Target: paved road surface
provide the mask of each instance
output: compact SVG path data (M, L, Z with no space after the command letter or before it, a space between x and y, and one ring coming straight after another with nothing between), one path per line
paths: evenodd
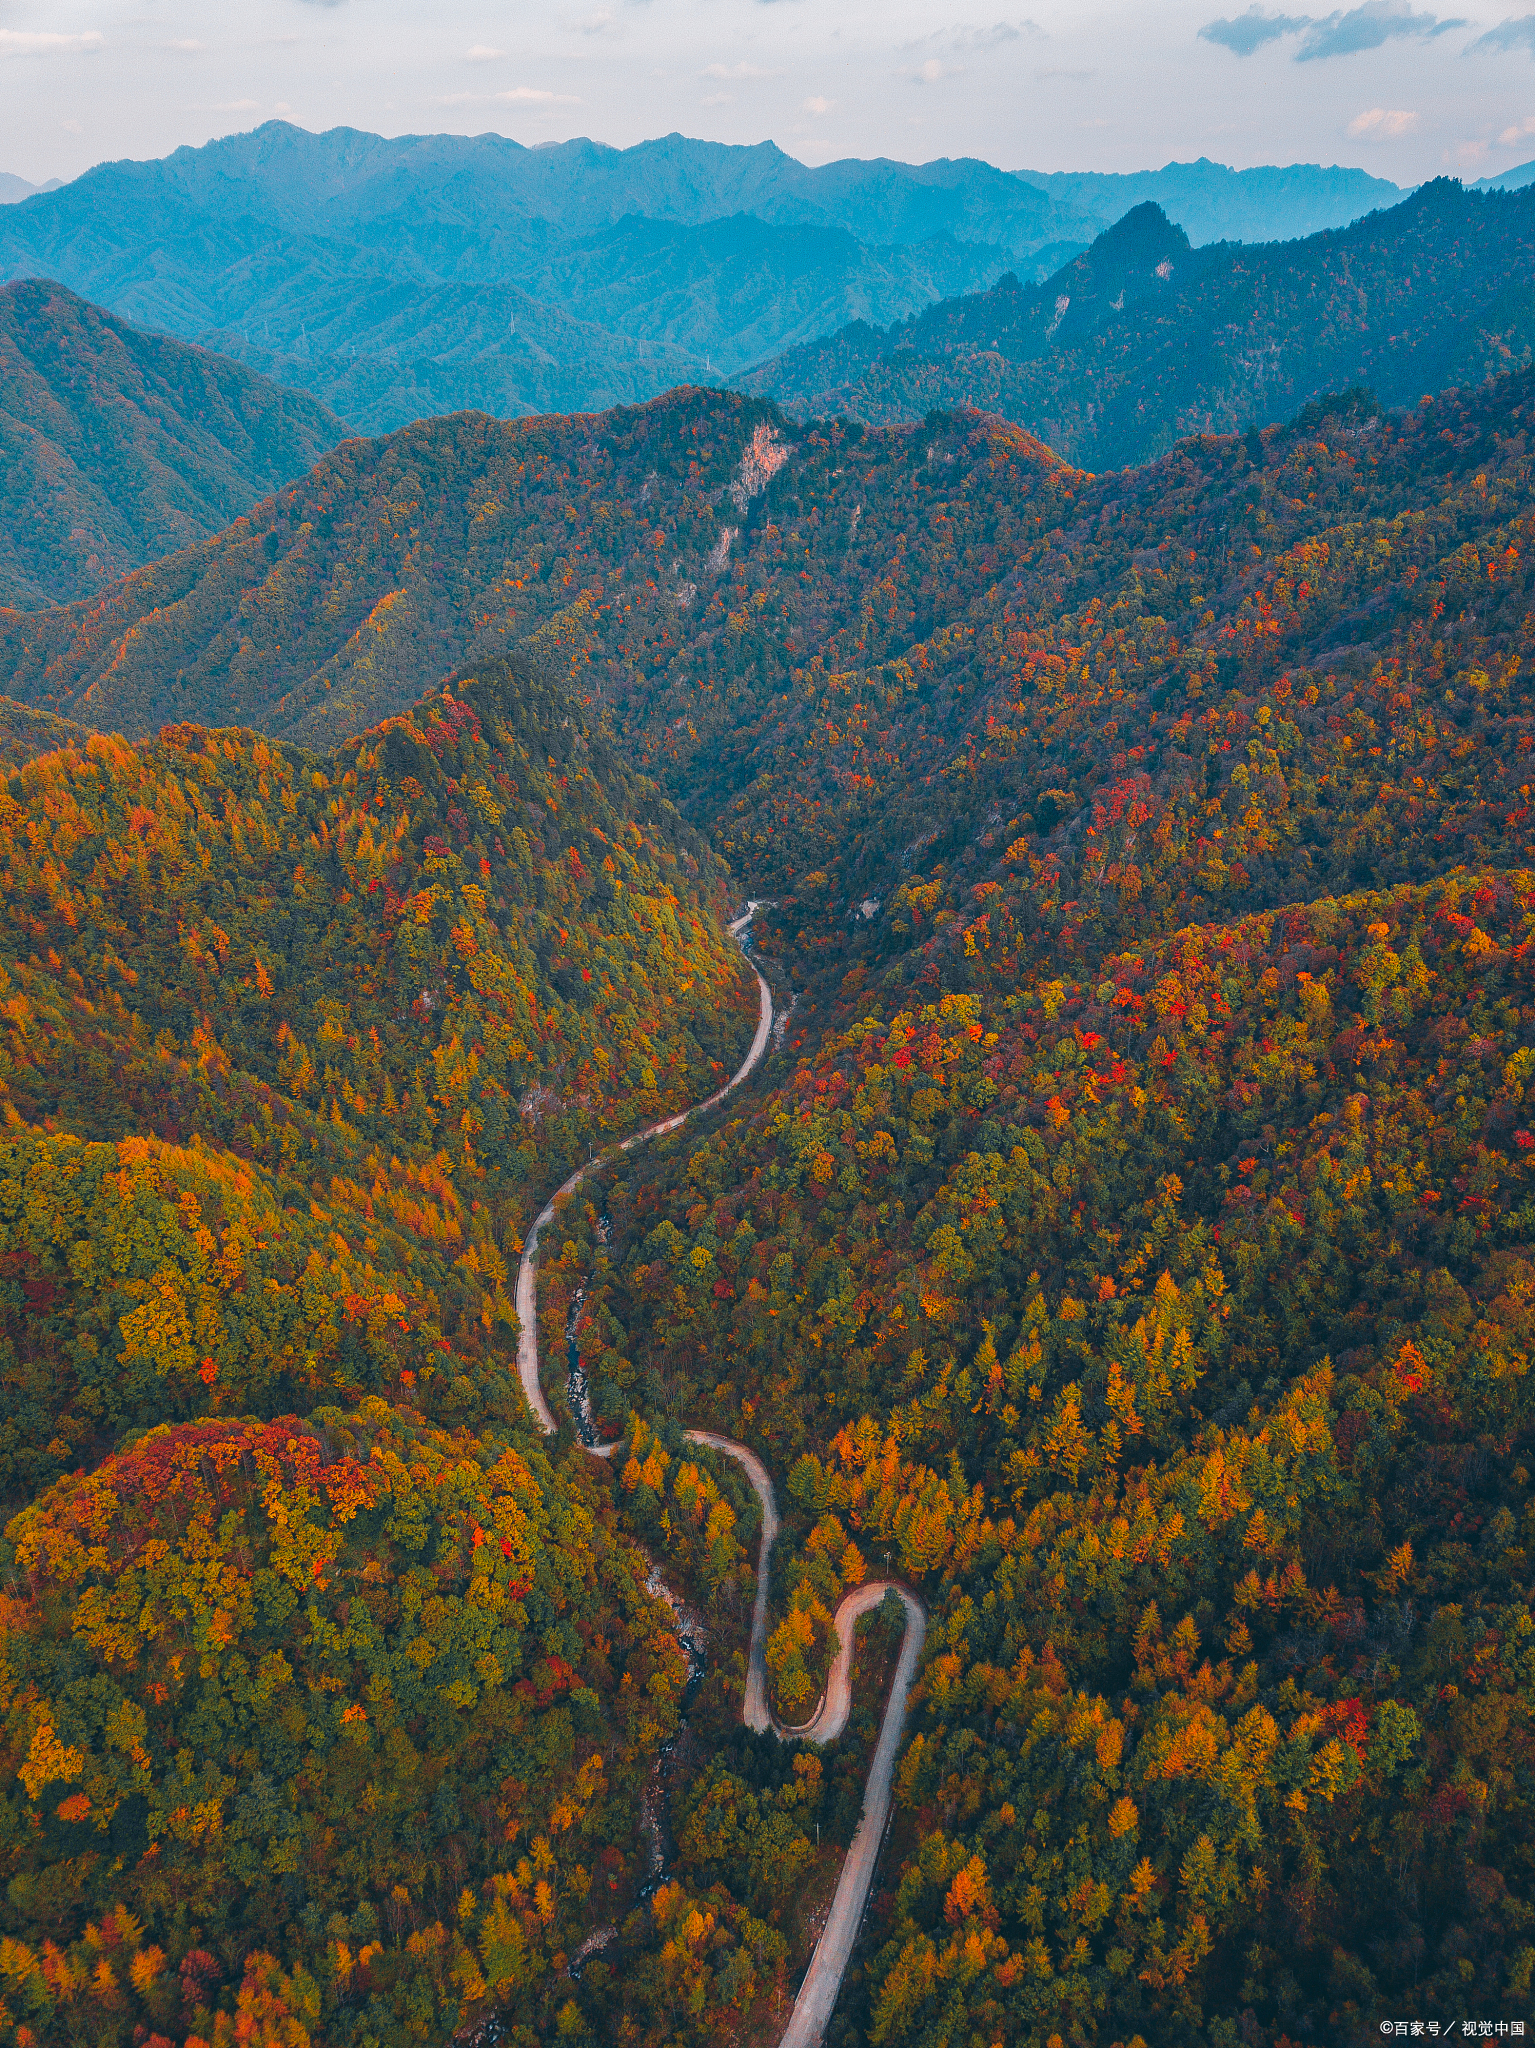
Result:
M774 1491L769 1474L753 1452L733 1440L708 1430L688 1430L688 1440L719 1450L741 1464L759 1500L762 1515L755 1599L743 1712L744 1723L755 1732L765 1732L774 1725L766 1697L765 1643L768 1595L768 1559L779 1529Z
M904 1587L894 1587L907 1612L907 1626L865 1793L862 1817L842 1868L827 1922L797 1998L779 2048L818 2048L833 2012L862 1921L891 1807L895 1761L903 1730L907 1699L926 1637L923 1607ZM821 1711L806 1732L808 1740L829 1741L844 1728L850 1705L849 1665L857 1614L879 1604L892 1582L873 1582L847 1595L834 1619L842 1645Z
M514 1304L519 1324L518 1365L524 1392L533 1413L546 1434L553 1434L557 1426L540 1387L536 1298L536 1258L541 1231L552 1219L556 1206L608 1157L607 1152L573 1171L540 1212L526 1238L518 1272ZM608 1150L626 1151L651 1138L671 1132L691 1117L715 1106L742 1084L760 1063L768 1045L773 1018L772 996L768 985L759 972L759 1021L752 1045L739 1071L717 1092L696 1106L637 1132ZM756 905L752 903L745 914L728 927L738 938L749 923Z
M689 1439L730 1456L742 1465L761 1505L761 1534L743 1719L752 1730L826 1744L844 1730L851 1707L851 1664L857 1618L880 1604L886 1592L894 1589L906 1609L907 1625L865 1793L863 1815L842 1868L828 1919L780 2042L780 2048L820 2048L860 1928L890 1810L895 1759L903 1729L907 1699L925 1638L925 1612L910 1591L886 1579L870 1582L845 1595L833 1620L840 1643L817 1714L800 1728L786 1729L776 1723L767 1704L765 1655L769 1556L780 1527L771 1477L758 1457L744 1445L712 1431L690 1430ZM597 1159L574 1172L540 1213L526 1239L518 1272L515 1305L520 1327L518 1364L525 1395L545 1433L553 1434L557 1426L541 1390L536 1311L536 1258L540 1234L558 1206L602 1160ZM737 1074L705 1102L632 1135L612 1150L626 1150L679 1127L690 1116L714 1107L750 1076L767 1050L773 1019L772 995L759 973L760 1017L751 1049ZM738 937L750 922L755 904L729 927ZM617 1445L589 1446L595 1456L610 1456Z

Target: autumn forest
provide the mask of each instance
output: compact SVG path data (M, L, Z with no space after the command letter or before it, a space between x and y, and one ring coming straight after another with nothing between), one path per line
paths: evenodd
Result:
M230 527L66 606L0 614L0 1489L0 2043L157 2047L778 2043L854 1840L906 1623L893 1593L838 1638L844 1594L889 1578L927 1617L874 1884L827 2048L1326 2048L1406 2012L1526 2016L1535 1997L1535 373L1525 369L1389 411L1362 388L1314 401L1286 423L1182 440L1146 467L1091 474L1000 417L960 407L905 426L789 420L766 399L694 388L602 416L504 421L463 414L342 446ZM806 1723L850 1650L852 1706L836 1742L780 1739L743 1722L759 1555L767 1554L767 1703L782 1728ZM540 1233L536 1319L546 1435L518 1381L515 1276L535 1216L584 1161L598 1162ZM759 1017L759 967L776 1017L764 1062L716 1107L626 1151L615 1142L714 1095L745 1061ZM742 1464L688 1431L749 1447L777 1489L777 1543ZM748 958L727 927L754 898Z

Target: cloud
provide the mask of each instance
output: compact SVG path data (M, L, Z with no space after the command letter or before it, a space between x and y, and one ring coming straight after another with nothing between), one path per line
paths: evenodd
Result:
M917 70L909 74L913 81L922 85L932 85L963 74L963 67L945 65L936 58L927 59Z
M504 49L484 44L476 44L468 49L465 54L468 61L483 62L502 59L508 54Z
M1297 62L1356 54L1382 47L1387 41L1404 38L1431 39L1466 25L1465 18L1440 18L1428 13L1418 13L1402 0L1365 0L1365 4L1315 21L1297 53Z
M993 49L1029 36L1039 36L1045 32L1032 19L1022 18L1012 21L999 20L987 27L970 25L957 26L949 35L950 46L957 50L978 51Z
M40 56L87 53L100 49L103 39L99 32L59 33L0 30L0 56Z
M1311 18L1267 14L1254 5L1236 18L1219 18L1204 25L1198 31L1198 37L1227 48L1240 57L1250 56L1267 43L1312 26Z
M435 96L434 103L441 105L493 105L500 104L575 105L581 103L577 96L561 94L548 90L522 86L492 93L472 93L464 92Z
M1520 123L1509 127L1501 132L1498 138L1499 143L1506 146L1513 146L1521 143L1535 133L1535 116L1530 116Z
M1419 118L1417 111L1374 108L1361 113L1349 124L1347 132L1352 139L1385 140L1396 139L1411 133L1416 129Z
M803 101L803 110L814 115L823 116L832 111L835 106L836 102L821 96L813 96Z
M1521 49L1535 56L1535 13L1520 17L1510 17L1469 44L1466 54Z
M973 54L997 49L1030 36L1043 36L1046 32L1031 18L1019 18L1011 20L1000 19L989 25L961 24L910 39L899 46L903 51L911 52L936 47L958 53Z
M1367 52L1399 38L1432 39L1466 25L1465 18L1441 18L1429 12L1416 12L1408 0L1364 0L1364 4L1323 17L1295 16L1267 12L1252 4L1241 16L1212 20L1197 31L1200 38L1227 48L1240 57L1248 57L1267 44L1292 35L1301 37L1295 61L1312 61Z
M755 65L745 62L740 62L728 66L717 63L707 66L700 75L705 78L722 81L762 80L777 75Z
M715 107L735 104L736 95L729 93L718 93L705 96L701 102L704 107Z

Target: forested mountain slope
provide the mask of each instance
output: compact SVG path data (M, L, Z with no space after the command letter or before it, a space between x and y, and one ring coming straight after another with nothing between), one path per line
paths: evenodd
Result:
M818 643L758 732L763 776L716 830L778 904L778 942L806 984L778 1086L706 1144L626 1163L559 1280L586 1289L584 1350L600 1408L704 1419L757 1443L793 1499L770 1662L783 1684L819 1666L840 1577L890 1553L927 1593L935 1619L886 1893L833 2039L924 2044L959 2038L1361 2042L1410 1997L1514 2007L1529 1987L1531 1712L1530 1110L1535 837L1529 800L1535 612L1528 562L1534 381L1529 373L1392 416L1345 398L1262 437L1197 440L1136 475L1086 479L995 422L931 420L913 444L957 488L936 522L979 595L895 659L864 660L853 638ZM754 685L744 632L728 624L689 687L716 734ZM897 573L863 614L869 636L906 598ZM1034 542L1002 523L997 503L1038 508ZM746 624L759 591L743 567L728 612ZM834 470L881 437L835 436ZM982 462L1008 479L989 502L975 483Z
M1440 179L1388 210L1298 243L1197 248L1150 202L1140 205L1048 281L1034 287L1006 278L986 293L938 305L883 334L863 325L760 366L736 382L801 417L843 415L875 424L922 417L932 409L967 403L1020 422L1074 461L1094 470L1144 462L1189 433L1233 430L1283 417L1321 394L1363 382L1392 405L1529 362L1535 337L1535 190L1471 192Z
M125 571L214 533L267 494L303 474L347 433L342 422L305 393L282 388L210 352L139 331L49 281L28 281L0 289L0 603L30 609L90 595Z
M104 600L33 616L0 613L5 681L14 697L138 735L180 716L249 723L273 734L329 741L402 708L476 644L528 639L560 663L596 623L647 670L674 660L700 589L717 592L732 543L783 454L771 408L727 394L683 389L644 408L593 418L500 422L475 413L421 423L381 441L345 443L308 477L214 539L123 579Z
M972 158L912 165L884 159L805 166L769 143L745 149L667 135L621 151L583 138L532 150L497 135L381 137L343 128L316 135L279 121L156 161L100 164L60 192L34 197L0 218L0 277L46 274L137 322L201 341L316 395L370 432L465 407L509 415L633 403L688 380L717 380L860 320L884 326L943 298L988 287L1010 269L1031 282L1052 272L1131 203L1132 180L1015 176ZM1201 241L1216 218L1251 240L1340 223L1397 192L1377 179L1310 166L1238 174L1204 163L1146 174L1132 195L1161 198Z
M7 698L0 698L0 760L13 767L44 753L52 752L71 744L83 747L91 736L88 729L47 712L34 710Z
M8 1508L0 1663L5 2037L18 2043L281 2036L285 2041L446 2039L465 2017L492 2012L544 2039L570 1994L563 1959L587 1932L589 1898L627 1913L647 1863L634 1844L656 1744L674 1728L686 1666L591 1461L531 1436L516 1379L508 1277L531 1206L593 1139L707 1092L738 1059L756 1008L718 918L721 872L652 789L623 769L572 702L523 664L480 669L325 756L184 724L137 748L95 735L13 769L0 797L4 1137L0 1144L0 1486ZM736 1916L743 1996L783 1947L773 1929ZM651 1997L630 1984L629 2009L662 2037L665 1980L653 1954Z
M840 1591L891 1561L931 1616L886 1865L830 2043L1332 2047L1405 2010L1523 2010L1532 1966L1532 1442L1535 610L1530 551L1535 370L1390 411L1352 391L1260 432L1189 438L1146 469L1092 476L994 415L793 428L761 400L693 391L599 420L437 423L339 453L252 521L78 609L6 621L6 687L94 722L218 704L289 736L175 726L135 749L101 737L12 773L5 1001L15 1171L2 1183L15 1493L5 1673L15 1789L5 1902L16 2006L65 2039L69 1987L101 2036L285 2015L325 2040L440 2038L495 2013L538 2038L674 2044L770 2030L861 1797L860 1754L767 1753L733 1728L747 1502L680 1434L702 1424L752 1444L780 1481L768 1664L781 1703L814 1696ZM714 857L764 897L758 940L799 994L764 1085L582 1188L550 1234L542 1306L626 1447L606 1478L523 1437L503 1308L511 1232L591 1133L707 1085L745 1034ZM664 1883L644 1902L636 1797L675 1715L683 1676L632 1579L635 1533L690 1576L724 1641L652 1806L671 1824ZM669 789L701 839L607 761L607 746ZM451 686L349 740L435 665ZM621 1069L628 1000L659 1055Z
M429 1321L472 1359L508 1315L503 1252L547 1179L603 1132L697 1095L733 1055L751 1004L716 921L721 875L655 790L624 770L567 699L526 667L501 665L456 685L322 758L242 732L173 725L139 748L95 736L13 770L5 805L7 918L5 1102L27 1124L130 1145L141 1135L240 1154L266 1184L378 1219L387 1267L376 1288L445 1289ZM107 1384L49 1367L36 1396L46 1405L8 1482L15 1485L62 1425L67 1443L102 1420L151 1422L155 1411L133 1412L109 1351L99 1359ZM288 1353L289 1391L317 1399L337 1360ZM338 1329L353 1395L381 1384ZM207 1343L232 1399L251 1364ZM434 1280L404 1248L413 1232L438 1240Z

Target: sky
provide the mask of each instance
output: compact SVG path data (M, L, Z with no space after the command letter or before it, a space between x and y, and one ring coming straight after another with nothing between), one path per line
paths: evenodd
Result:
M72 177L101 159L154 156L283 117L312 130L345 124L385 134L495 131L529 144L584 134L620 146L675 131L726 142L773 141L805 162L883 155L911 161L969 154L1009 169L1129 171L1204 156L1235 165L1304 162L1356 164L1406 185L1443 172L1470 179L1535 159L1535 14L1495 3L1461 15L1385 0L1308 15L1269 5L1032 5L1026 14L992 0L574 0L571 6L454 0L110 0L0 0L0 169L35 181Z

